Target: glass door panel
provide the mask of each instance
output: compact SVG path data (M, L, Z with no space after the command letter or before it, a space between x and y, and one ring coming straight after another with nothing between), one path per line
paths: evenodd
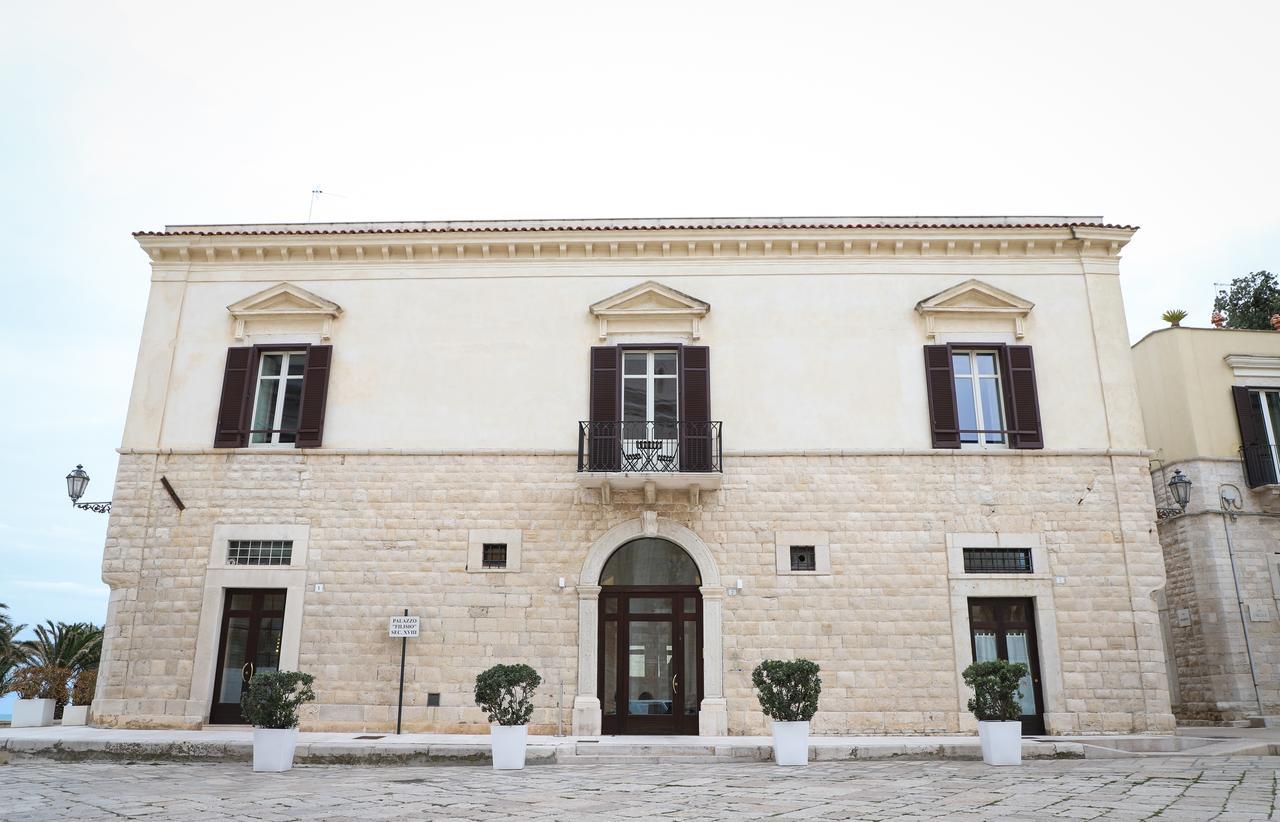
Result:
M223 703L239 703L246 680L244 675L248 662L249 616L230 617L224 629L225 647L221 662L221 672L217 701Z
M678 683L684 716L696 716L699 709L699 676L700 670L697 635L699 626L696 621L684 621L683 626L683 680Z
M1026 631L1008 631L1005 636L1008 662L1026 664L1030 673L1031 667L1031 661L1028 649L1028 639ZM1022 714L1029 715L1037 713L1036 709L1032 678L1029 672L1020 680L1018 700L1022 708Z
M628 714L635 716L671 715L673 711L674 688L672 623L665 621L631 622L628 627Z
M997 644L997 638L995 633L990 631L982 631L974 630L975 662L984 662L998 659Z
M603 668L601 702L603 715L607 718L616 717L618 712L617 697L618 688L617 621L609 620L604 623L604 629L602 633L603 651ZM609 599L614 604L616 613L616 599Z
M622 464L625 471L653 471L670 470L677 456L678 430L678 354L673 351L625 351L623 355L622 400Z

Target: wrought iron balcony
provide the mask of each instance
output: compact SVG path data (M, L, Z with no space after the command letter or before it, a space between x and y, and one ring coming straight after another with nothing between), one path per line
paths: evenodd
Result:
M651 421L599 422L579 422L578 457L578 472L637 474L722 473L722 422L655 422Z

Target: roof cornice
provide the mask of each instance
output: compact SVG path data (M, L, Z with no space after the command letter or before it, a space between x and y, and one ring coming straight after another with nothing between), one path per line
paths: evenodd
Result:
M1116 256L1137 229L1091 222L1044 223L1027 221L981 222L938 223L939 218L926 218L934 222L815 222L730 220L726 221L599 221L548 221L540 223L402 223L313 225L171 226L164 232L137 232L134 236L155 263L428 262L698 258L762 258L902 256L927 257L976 256Z

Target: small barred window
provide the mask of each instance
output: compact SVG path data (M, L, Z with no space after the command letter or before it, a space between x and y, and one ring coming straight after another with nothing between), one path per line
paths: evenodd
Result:
M484 568L505 568L507 564L507 547L506 543L483 543L482 564Z
M816 555L815 546L811 545L792 545L790 548L790 566L792 571L816 571Z
M292 540L230 540L228 544L227 565L281 566L290 565L293 545Z
M965 548L963 552L964 568L965 573L1033 573L1031 549Z

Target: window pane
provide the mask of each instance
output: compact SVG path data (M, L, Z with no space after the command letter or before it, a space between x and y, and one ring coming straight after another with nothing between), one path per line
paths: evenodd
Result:
M262 354L260 376L279 376L281 372L281 363L283 356L282 354Z
M972 378L966 377L957 377L955 381L956 391L957 413L959 428L963 431L967 429L971 431L977 428L977 421L975 401L973 393ZM978 435L974 433L961 433L960 438L962 443L978 443Z
M647 370L646 365L647 355L643 353L624 353L624 375L645 375Z
M628 609L630 614L664 614L671 613L672 601L670 597L630 597Z
M677 373L677 355L673 352L659 352L654 354L654 374L662 376L675 376Z
M285 606L286 594L268 594L264 596L262 608L264 612L283 611Z
M640 538L624 544L607 561L600 577L600 585L701 585L701 580L697 567L687 553L677 545L661 538Z
M666 379L654 381L654 422L674 422L678 419L677 386L677 380Z
M254 415L253 428L257 430L271 429L275 417L276 403L276 394L278 386L278 380L272 379L260 379L257 398L257 404Z
M645 381L637 379L628 379L624 381L623 398L623 420L628 421L645 421L647 411Z
M952 365L954 373L958 375L968 375L971 373L970 366L970 357L968 353L952 353Z
M1028 638L1025 631L1009 631L1005 637L1008 662L1025 664L1030 671L1030 662L1028 650ZM1023 715L1032 715L1036 713L1032 679L1029 673L1020 679L1018 701L1021 706Z
M991 378L979 379L981 394L983 421L983 429L992 430L1003 429L1002 405L999 391L998 380ZM986 434L985 442L992 443L1004 442L1004 436L1000 434Z
M684 597L683 611L687 614L692 614L696 613L697 607L697 601L695 597Z
M996 636L994 632L986 631L974 631L975 657L975 661L979 662L992 661L997 659Z
M1264 394L1267 404L1267 408L1271 423L1271 431L1267 432L1269 436L1269 444L1275 446L1280 443L1280 392L1275 392L1269 391Z
M302 376L304 373L304 369L307 355L299 353L289 355L288 375L293 376Z
M249 635L249 617L233 617L227 621L225 636L226 645L224 650L222 680L219 686L219 703L238 703L244 683L244 666L247 661L247 646Z
M978 370L978 374L983 375L994 375L997 373L996 366L996 354L988 352L986 353L980 353L976 354Z
M302 379L287 379L286 384L281 423L281 429L287 431L297 431L300 420L299 416L302 393Z
M246 593L236 593L231 596L231 600L228 608L233 611L248 610L252 609L252 594Z

